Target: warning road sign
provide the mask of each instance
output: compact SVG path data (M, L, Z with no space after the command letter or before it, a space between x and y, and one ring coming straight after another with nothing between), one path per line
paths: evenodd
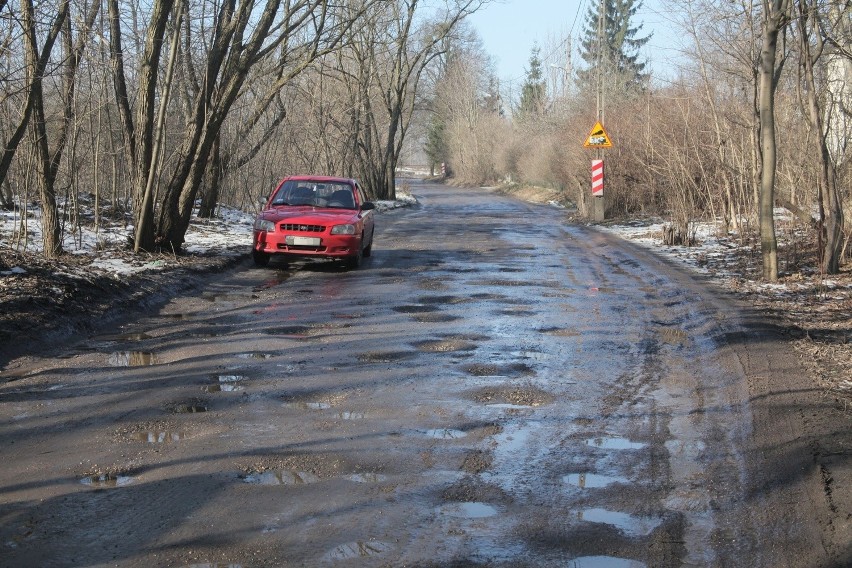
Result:
M610 138L600 121L597 121L584 142L584 147L591 148L610 148L613 146Z

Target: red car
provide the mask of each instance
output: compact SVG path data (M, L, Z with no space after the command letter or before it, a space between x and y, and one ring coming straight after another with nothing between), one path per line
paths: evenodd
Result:
M356 268L360 265L362 257L369 257L372 250L374 231L374 204L368 201L359 183L354 179L320 176L291 176L281 182L255 220L254 226L252 255L256 266L266 266L273 254L286 261L298 258L321 258L342 260L351 268Z

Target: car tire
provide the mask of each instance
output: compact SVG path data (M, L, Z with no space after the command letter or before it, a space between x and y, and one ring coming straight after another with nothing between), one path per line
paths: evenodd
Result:
M259 267L264 267L268 265L270 260L270 254L254 250L252 252L252 257L255 265Z
M364 251L363 247L359 247L358 253L345 259L345 266L350 270L359 268L361 264L364 255Z
M370 257L372 253L373 240L373 236L371 234L371 237L369 245L363 249L363 257Z

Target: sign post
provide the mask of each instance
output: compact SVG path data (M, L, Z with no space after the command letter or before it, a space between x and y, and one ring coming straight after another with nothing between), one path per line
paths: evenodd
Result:
M614 146L601 121L597 121L589 133L584 143L584 147L596 149L596 159L592 160L592 218L596 221L601 221L605 219L604 184L604 163L602 150Z

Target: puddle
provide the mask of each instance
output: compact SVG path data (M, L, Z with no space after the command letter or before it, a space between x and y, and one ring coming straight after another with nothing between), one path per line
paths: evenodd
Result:
M301 325L294 325L290 326L286 326L265 330L264 333L271 335L284 336L289 337L304 338L308 336L312 330L311 326Z
M143 341L151 338L151 336L142 332L130 332L128 333L98 336L94 338L95 341L124 342Z
M586 445L603 449L624 450L641 449L646 447L646 443L633 442L626 438L610 437L601 437L584 440Z
M139 441L150 443L162 443L177 442L186 438L186 434L182 432L152 431L148 431L144 432L134 433L133 438Z
M203 387L203 392L232 392L243 391L244 387L238 384L246 378L241 375L220 375L215 378L215 383Z
M471 364L463 366L463 370L470 375L478 377L487 377L492 378L501 377L505 378L511 376L527 376L536 374L534 370L530 365L522 363L515 363L511 364L500 365L492 364Z
M366 418L366 414L362 412L353 412L345 411L337 414L337 418L344 420L361 420Z
M409 305L397 306L392 309L399 313L409 314L413 314L430 312L434 312L440 310L440 307L434 305L418 304Z
M489 405L502 404L516 405L520 407L538 407L552 403L555 399L554 395L536 387L532 386L509 386L487 387L481 388L471 394L471 398L478 403Z
M103 474L99 475L89 476L81 479L81 483L88 486L104 488L122 487L133 483L134 478L129 476L116 475L112 474Z
M206 393L229 392L239 392L245 390L243 386L232 384L213 384L204 386L202 390Z
M387 476L381 474L375 473L360 473L347 476L344 476L344 479L358 483L378 483L387 481Z
M357 541L340 545L330 551L324 555L324 559L328 561L346 560L369 557L379 555L394 550L391 544L379 541Z
M170 409L173 413L178 414L186 414L208 412L208 406L203 403L183 403L181 404L176 404L171 406Z
M465 298L451 295L437 295L433 296L425 296L420 298L420 305L458 304L467 301Z
M444 505L440 509L441 513L455 517L460 517L472 519L488 518L497 515L498 511L495 507L481 502L463 502Z
M648 568L645 563L638 561L608 556L588 556L576 558L568 562L567 568Z
M258 472L246 475L244 479L245 483L261 485L285 485L289 486L310 484L319 482L320 478L314 474L307 472L284 470L276 470L272 471Z
M438 439L457 439L466 437L468 435L466 433L460 430L452 429L432 429L422 432L428 437Z
M645 517L637 517L624 513L611 511L599 508L594 508L577 512L577 519L583 521L610 525L615 527L630 536L647 536L661 524L662 520L657 518Z
M413 314L410 318L420 323L449 323L461 319L460 316L450 315L452 314L432 313L423 313L419 314Z
M154 354L150 352L134 351L120 351L109 354L108 361L111 366L127 367L140 366L148 366L156 364L156 360Z
M363 353L357 356L358 361L366 363L390 363L414 357L418 354L417 353L411 352L372 352L368 353Z
M609 476L590 473L574 473L563 476L563 482L569 485L581 488L600 488L608 486L615 483L629 483L626 478L618 476Z
M414 346L419 350L425 352L447 352L470 351L477 349L477 345L468 341L460 340L428 340L426 341L417 342Z
M323 410L331 408L333 406L331 404L326 402L310 401L295 401L291 402L286 402L282 405L287 408L290 408L306 410Z
M259 352L250 352L248 353L243 353L235 355L239 358L246 359L263 359L263 360L272 358L273 356L272 354Z
M559 337L577 337L581 335L576 329L568 328L550 327L552 328L543 328L539 330L542 333Z

